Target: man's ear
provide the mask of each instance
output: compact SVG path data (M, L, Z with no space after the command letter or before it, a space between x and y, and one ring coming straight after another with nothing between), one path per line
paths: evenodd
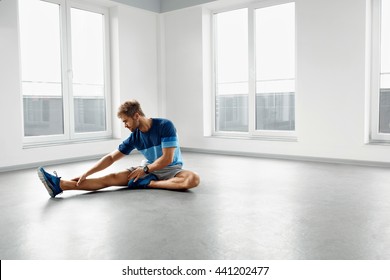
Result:
M133 115L133 120L138 120L140 116L138 112Z

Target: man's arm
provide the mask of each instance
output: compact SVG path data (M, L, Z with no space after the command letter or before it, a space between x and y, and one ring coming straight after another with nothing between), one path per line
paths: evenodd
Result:
M95 173L105 169L111 165L116 161L124 157L125 155L118 150L114 150L114 151L106 155L99 160L95 165L82 175L79 177L72 180L77 181L77 185L78 187L81 183L83 181L89 176Z
M163 168L167 166L173 162L175 150L176 150L176 147L171 147L169 148L163 148L162 151L163 153L161 157L156 160L151 164L148 165L149 171L150 172L152 172Z

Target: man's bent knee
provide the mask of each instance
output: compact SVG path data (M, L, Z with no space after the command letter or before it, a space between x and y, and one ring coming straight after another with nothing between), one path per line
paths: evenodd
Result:
M188 189L193 188L198 186L200 182L200 178L198 174L193 172L191 172L186 181L186 189Z

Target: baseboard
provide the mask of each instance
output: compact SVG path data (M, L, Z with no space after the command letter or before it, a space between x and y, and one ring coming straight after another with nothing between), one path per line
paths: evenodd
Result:
M210 154L221 155L240 156L249 157L264 158L286 160L301 161L314 162L336 164L354 165L363 166L379 167L390 168L390 162L385 162L369 161L359 160L343 159L335 158L313 157L306 156L286 155L271 154L261 153L254 153L234 151L218 150L214 150L195 148L191 148L183 147L180 149L184 152L188 152Z

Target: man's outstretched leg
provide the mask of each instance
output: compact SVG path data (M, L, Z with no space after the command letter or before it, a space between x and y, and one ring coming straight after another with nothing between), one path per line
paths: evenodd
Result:
M41 167L37 169L38 175L48 192L51 197L54 197L64 191L71 190L76 190L95 191L112 186L127 186L128 182L128 178L129 172L128 170L122 172L110 174L99 178L95 178L87 179L83 181L77 186L77 180L64 180L55 173L55 176L47 172Z
M51 197L54 197L63 192L69 190L76 190L95 191L112 186L126 186L130 188L154 188L174 190L184 190L193 188L199 185L200 180L198 175L192 171L184 170L180 172L173 178L166 180L154 180L158 178L151 174L142 178L136 183L128 179L129 175L132 172L128 170L122 172L114 173L98 178L85 179L77 186L78 177L72 180L65 180L58 177L57 173L51 174L47 172L41 167L37 171L41 180Z

